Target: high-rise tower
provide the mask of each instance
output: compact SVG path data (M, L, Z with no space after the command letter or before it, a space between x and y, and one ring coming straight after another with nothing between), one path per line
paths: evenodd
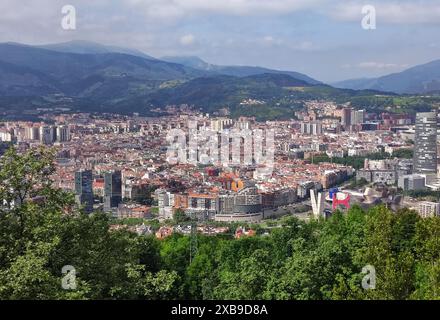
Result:
M105 173L104 178L105 189L104 202L104 211L109 213L113 208L117 208L122 201L122 176L121 171L116 171L114 172Z
M93 210L93 198L94 200L93 191L93 174L91 170L83 170L75 173L75 189L76 199L77 203L84 206L84 210L88 213L91 213Z
M429 112L425 113L417 113L416 118L415 140L414 159L414 173L425 174L436 174L437 172L437 112Z

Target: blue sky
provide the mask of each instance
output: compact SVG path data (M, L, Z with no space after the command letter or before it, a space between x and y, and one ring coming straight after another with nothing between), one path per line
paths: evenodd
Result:
M85 40L139 49L156 57L168 55L196 55L211 63L227 65L255 65L302 72L320 80L330 82L352 78L371 77L397 72L418 64L440 59L440 0L382 0L370 1L348 0L100 0L1 0L0 5L0 42L12 41L30 44L42 44L75 40ZM77 12L77 30L64 32L61 27L61 8L67 4L75 5ZM376 6L377 15L377 30L367 30L361 28L362 7L367 4Z

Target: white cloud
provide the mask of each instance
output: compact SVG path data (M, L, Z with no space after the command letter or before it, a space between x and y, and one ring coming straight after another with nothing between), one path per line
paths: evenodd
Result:
M285 44L285 41L281 39L279 39L269 35L267 35L260 39L256 39L255 44L264 46L265 47L281 46ZM251 40L250 42L252 42Z
M261 45L265 47L272 47L276 46L280 47L284 47L294 51L315 51L321 49L311 41L297 41L295 42L287 38L276 38L272 36L268 35L255 41L251 41L248 43L254 44Z
M31 44L53 43L79 39L126 47L134 47L154 56L175 55L198 55L219 64L245 64L264 65L269 64L274 68L300 69L306 73L315 73L316 78L348 78L363 75L371 76L393 72L405 67L404 63L416 64L438 58L439 44L436 37L436 27L440 26L440 0L194 0L75 0L71 2L64 0L0 0L0 42L13 41ZM408 28L391 28L385 32L365 33L366 39L359 38L357 33L350 32L356 27L361 31L362 7L366 4L376 5L378 31L386 23L413 24ZM61 30L61 7L70 3L77 8L77 29L74 33ZM301 15L308 16L311 12L313 20L305 20ZM340 21L348 21L352 25L348 26ZM425 26L426 23L438 24L433 26Z
M344 21L350 21L360 24L362 17L361 8L366 3L370 3L376 6L378 18L378 29L382 23L440 23L440 0L399 1L395 0L262 0L123 0L112 2L105 0L76 0L71 2L77 9L78 21L78 32L75 36L79 38L96 38L97 42L102 38L108 38L106 33L119 34L128 34L137 32L150 33L161 33L163 29L173 26L184 18L206 17L206 15L252 16L271 16L284 15L307 10ZM67 2L63 0L0 0L0 41L14 40L31 43L53 41L63 41L60 36L67 38L74 33L65 34L60 31L61 9ZM269 35L274 40L266 39L266 45L281 45L280 41L289 42ZM80 30L87 30L83 34Z
M374 62L362 62L357 65L361 68L368 69L389 69L404 68L409 66L407 64L403 64L401 65L392 63Z
M269 42L270 43L274 41L275 39L271 36L266 36L262 39L266 42Z
M149 17L155 18L160 17L179 18L187 15L212 13L213 14L237 15L239 16L277 14L286 14L301 10L315 7L331 1L332 0L273 0L269 1L263 0L124 0L130 5L139 8Z
M299 43L294 46L294 49L301 51L310 51L318 49L312 42L308 41L304 41Z
M183 36L180 38L180 44L184 46L189 46L194 44L196 40L195 36L192 34L188 34Z
M136 9L146 15L148 19L156 20L163 19L171 21L188 16L211 14L215 14L243 16L264 15L284 15L300 11L309 10L344 21L360 22L363 17L362 12L362 7L367 4L375 5L378 18L384 23L440 23L440 0L420 0L416 1L406 0L371 0L367 1L361 0L242 0L123 0L125 4Z

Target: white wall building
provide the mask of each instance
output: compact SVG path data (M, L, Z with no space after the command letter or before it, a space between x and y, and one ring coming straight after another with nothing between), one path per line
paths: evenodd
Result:
M417 211L422 218L427 218L431 217L440 216L440 203L431 202L427 201L423 201L418 203Z

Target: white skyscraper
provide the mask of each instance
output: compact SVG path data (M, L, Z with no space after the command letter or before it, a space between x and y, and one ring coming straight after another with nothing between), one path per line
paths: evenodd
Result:
M56 141L59 142L65 142L70 141L70 128L67 126L58 126L56 130Z

